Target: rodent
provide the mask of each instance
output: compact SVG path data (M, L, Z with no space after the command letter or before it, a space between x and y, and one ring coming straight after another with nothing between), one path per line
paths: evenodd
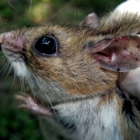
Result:
M60 140L58 139L72 140L138 140L140 135L140 116L139 99L134 99L128 96L130 95L120 86L119 80L124 74L140 66L140 40L139 36L140 26L140 20L139 15L127 13L120 16L120 19L116 18L117 14L113 12L102 18L101 17L99 26L95 28L85 27L71 27L47 24L44 27L26 28L1 34L0 37L0 42L3 52L14 69L16 75L27 79L32 91L33 97L29 96L17 95L17 99L26 102L19 108L25 108L38 115L39 115L42 130L47 140Z

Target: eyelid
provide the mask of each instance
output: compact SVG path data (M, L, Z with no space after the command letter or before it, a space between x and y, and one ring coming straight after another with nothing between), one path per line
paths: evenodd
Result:
M43 36L39 38L38 38L35 40L33 46L32 44L32 48L33 52L34 52L41 56L48 57L56 56L60 56L59 51L59 44L57 40L54 35L47 35ZM44 42L43 44L41 43ZM46 44L45 42L46 40Z

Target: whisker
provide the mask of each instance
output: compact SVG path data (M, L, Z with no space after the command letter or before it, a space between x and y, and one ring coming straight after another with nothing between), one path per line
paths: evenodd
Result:
M4 82L10 74L12 68L10 67L5 77Z
M9 2L8 3L15 11L16 12L18 13L14 6Z
M48 22L52 20L52 19L56 17L64 11L74 0L71 0L68 4L63 7L65 8L61 8L57 13L52 16L51 15L51 19L50 17L46 22ZM44 5L41 10L40 13L36 14L38 15L36 16L35 17L30 25L31 26L33 26L35 22L38 18L38 16L39 18L42 12L43 14L43 10L46 9L46 6Z
M54 108L52 103L51 102L50 98L49 97L46 93L47 92L43 89L40 90L43 91L44 95L46 95L45 97L48 102L50 106L52 109ZM28 79L29 84L31 82L33 81L31 80L34 80L35 83L36 81L37 85L41 85L42 84L37 78L34 74L32 74L33 78L33 79ZM30 87L33 95L35 98L34 91L30 85ZM54 114L56 117L56 119L57 117L58 119L57 114L55 110L53 110ZM43 99L44 97L41 93L40 96L42 96ZM39 86L39 88L40 88L40 87Z
M1 78L4 74L9 64L7 62L2 68L0 71L0 73L3 72L3 75L2 73Z
M29 11L30 14L32 7L32 0L30 0Z
M0 55L2 61L3 63L6 59L2 52L0 52L1 57Z
M47 20L50 21L57 16L65 10L63 9L65 9L75 0L71 0L68 4L64 6L65 7L60 10L50 18Z
M20 76L20 84L22 93L25 93L25 85L24 78L21 78Z
M7 30L9 26L10 29L13 29L13 27L11 26L12 25L6 22L2 22L3 25L4 23L7 27L8 25ZM4 30L4 32L5 32L5 31Z
M44 5L41 10L41 12L37 14L30 24L31 28L33 26L35 22L38 18L39 16L40 18L41 13L43 13L44 8L45 10L45 5ZM31 12L31 5L30 7L29 12ZM32 4L31 2L30 6L31 4Z
M3 103L2 107L6 106L4 105L8 103L5 103L8 101L11 91L15 81L15 75L13 75L13 81L11 85L10 90L8 90L8 94L7 92L6 97ZM1 84L1 88L3 86L4 82Z
M2 78L4 76L7 70L10 65L10 63L6 63L5 65L0 72L4 71L3 72L1 76Z
M45 97L47 101L48 101L50 106L53 110L55 116L58 120L58 117L56 111L53 109L54 107L49 97L46 93L45 89L41 90L45 93L43 94L46 95ZM41 83L39 83L39 80L36 80L40 86ZM51 86L51 85L50 84L50 86Z
M8 94L10 94L11 91L13 87L16 77L17 76L13 75L13 80Z

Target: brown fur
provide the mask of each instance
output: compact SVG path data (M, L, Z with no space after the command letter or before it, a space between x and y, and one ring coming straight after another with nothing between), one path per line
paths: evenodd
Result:
M91 56L87 56L83 50L84 50L84 46L86 45L87 39L83 36L85 36L85 30L82 30L78 31L77 29L73 28L71 29L62 27L54 26L55 27L49 26L51 27L44 27L44 29L37 28L35 29L36 31L34 36L36 36L37 37L32 40L31 40L27 42L32 42L37 38L45 34L47 35L50 32L56 36L57 40L59 40L59 50L61 54L60 57L55 57L49 58L45 57L41 57L34 53L31 48L28 48L33 45L31 44L27 44L25 55L26 55L28 61L30 60L31 63L28 62L29 66L34 70L36 74L41 76L43 79L48 80L52 80L56 81L67 91L71 93L78 94L89 94L106 91L111 88L115 86L115 82L114 84L112 78L116 77L116 74L115 74L110 71L106 71L101 68L100 67L98 63L93 59L91 59ZM65 35L65 31L69 30L69 34ZM27 38L29 38L27 33L25 31L26 37ZM39 33L41 29L42 33L38 35L38 31ZM32 33L32 29L28 32ZM95 80L98 80L102 82L98 82ZM92 35L90 38L93 39ZM30 50L31 51L26 51L26 50ZM65 79L65 82L62 80ZM87 32L87 36L89 36L88 34ZM54 29L57 28L57 30ZM72 59L67 59L70 58Z
M119 81L118 76L119 78L120 73L116 71L112 71L101 66L101 64L95 58L94 50L92 54L88 54L86 50L89 48L96 49L95 46L106 40L110 40L120 35L138 34L140 30L140 18L136 15L126 14L118 19L115 14L110 13L107 18L105 17L100 20L100 26L96 29L91 29L87 27L83 28L75 27L63 27L55 25L47 25L44 27L39 27L26 29L26 28L19 31L13 32L14 36L12 39L17 40L23 38L23 52L18 52L23 54L25 62L29 70L37 76L47 82L54 82L58 83L63 90L71 94L78 95L80 102L82 95L94 95L100 97L100 102L98 105L98 110L100 110L104 105L109 104L111 100L116 104L117 108L117 112L120 119L121 127L124 140L132 139L137 140L140 133L140 113L137 107L137 103L129 98L124 91L120 87L117 82ZM47 35L54 35L58 43L58 55L51 57L45 57L38 54L33 50L33 45L35 44L36 40L43 36ZM123 106L128 102L130 106L130 110L125 110L129 108ZM4 47L8 44L9 45L8 41L3 45L4 41L1 42ZM14 43L13 48L17 47ZM137 50L133 50L134 52Z

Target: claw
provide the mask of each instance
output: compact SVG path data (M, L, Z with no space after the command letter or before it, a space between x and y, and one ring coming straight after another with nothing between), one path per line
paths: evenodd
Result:
M30 111L36 115L50 117L54 117L54 114L49 106L42 105L41 103L37 102L37 100L34 100L36 99L32 97L24 94L24 96L22 93L21 95L17 95L15 96L16 100L24 102L25 104L20 105L19 108L22 109L26 109Z

